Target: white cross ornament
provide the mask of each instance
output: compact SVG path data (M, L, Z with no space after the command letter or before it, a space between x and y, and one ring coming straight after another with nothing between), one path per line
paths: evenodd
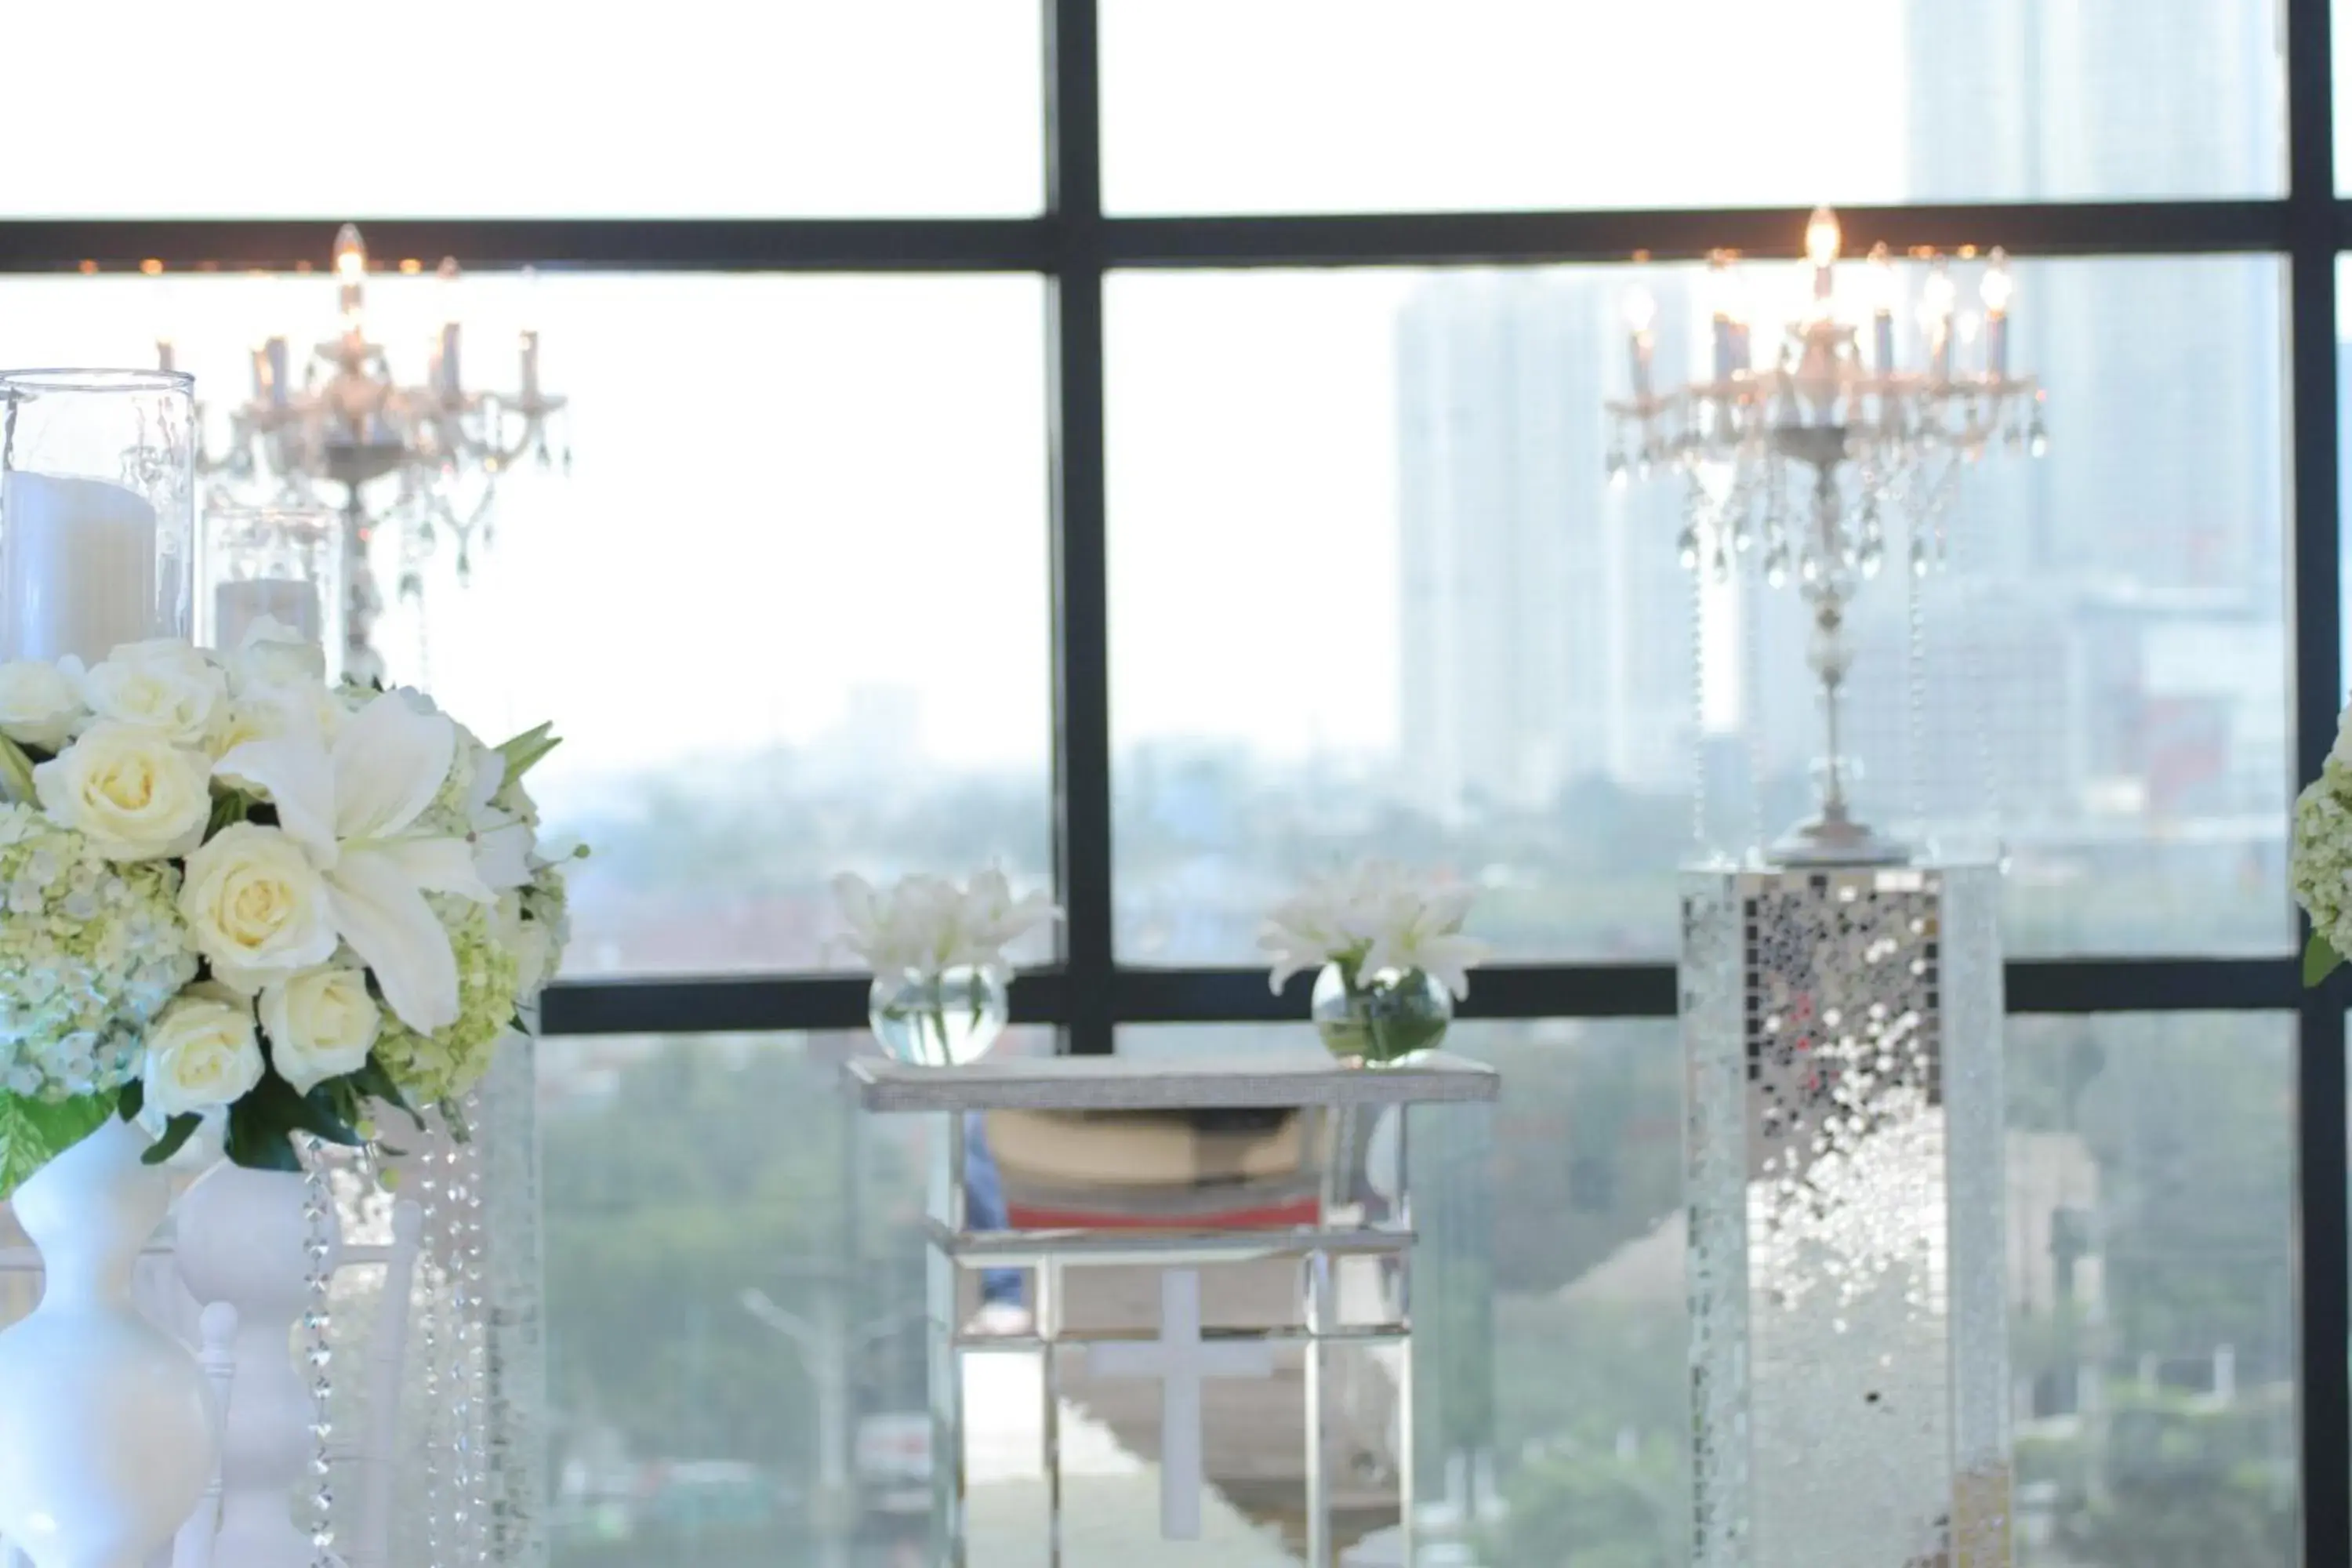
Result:
M1160 1446L1162 1536L1171 1541L1198 1540L1202 1532L1202 1390L1208 1378L1266 1378L1275 1372L1272 1345L1202 1339L1201 1279L1197 1268L1166 1268L1160 1275L1160 1332L1156 1342L1087 1346L1086 1363L1091 1374L1105 1377L1155 1377L1161 1381L1162 1413Z

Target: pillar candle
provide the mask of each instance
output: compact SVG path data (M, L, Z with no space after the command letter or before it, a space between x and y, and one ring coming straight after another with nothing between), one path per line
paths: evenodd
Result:
M215 587L212 646L228 651L242 645L247 630L257 621L268 617L299 633L303 640L315 643L320 640L319 595L315 584L299 578L268 577L224 581Z
M100 660L116 646L163 634L157 605L157 520L153 507L136 491L104 480L11 470L0 483L0 658L55 659L72 654L89 663Z

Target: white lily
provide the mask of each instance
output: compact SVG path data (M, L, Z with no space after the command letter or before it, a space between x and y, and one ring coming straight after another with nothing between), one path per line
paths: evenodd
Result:
M493 804L506 779L507 759L499 750L467 739L464 742L472 748L473 773L464 805L467 823L467 837L478 871L485 886L496 893L520 888L531 879L536 835L530 822L518 815L499 808Z
M424 896L438 891L488 904L495 900L465 838L418 833L414 826L448 775L457 739L455 726L444 714L419 712L392 693L373 699L343 725L330 745L312 733L292 733L238 745L215 764L215 776L270 800L283 832L301 845L327 882L334 921L341 938L369 965L393 1012L415 1031L429 1034L458 1020L458 979L450 938Z
M959 932L964 952L962 961L980 966L1003 963L1004 949L1032 930L1060 918L1061 910L1042 889L1014 900L1007 879L1001 870L992 868L973 876L962 900Z
M1443 983L1458 1000L1466 996L1469 986L1467 971L1488 955L1486 944L1460 933L1473 896L1464 889L1435 889L1421 895L1408 890L1397 892L1374 918L1372 938L1360 969L1368 974L1420 971Z
M1487 955L1486 945L1460 933L1473 896L1467 889L1429 888L1392 865L1376 860L1330 878L1309 878L1297 894L1276 906L1260 930L1258 943L1275 960L1269 984L1277 993L1293 975L1333 961L1347 961L1362 977L1419 970L1442 982L1457 998L1467 994L1467 971Z
M1320 878L1310 878L1299 893L1276 906L1257 933L1258 945L1275 960L1269 978L1270 988L1278 994L1290 978L1300 973L1316 970L1361 941L1349 930L1355 904L1352 887Z
M1004 945L1061 912L1043 892L1015 900L1003 873L990 869L973 878L968 889L941 878L917 873L878 891L861 877L845 872L833 881L847 931L839 941L879 975L906 972L933 974L961 966L988 967L1003 964Z

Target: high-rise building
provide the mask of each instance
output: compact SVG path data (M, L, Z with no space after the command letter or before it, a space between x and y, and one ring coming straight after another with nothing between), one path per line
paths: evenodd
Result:
M2284 552L2281 279L2276 264L2232 257L2030 262L2021 266L2012 363L2039 372L2051 393L2052 456L2043 463L1988 462L1967 474L1948 523L1971 599L2013 622L2035 658L1960 659L1947 668L1990 685L1977 694L1940 682L1926 694L1932 710L2063 716L2065 742L2037 719L1995 725L1992 763L2012 826L2084 844L2146 837L2132 821L2247 814L2251 776L2283 777ZM1906 10L1910 196L1927 201L2253 194L2277 187L2282 153L2275 8L2192 0L2083 0L2061 7L2032 0L1912 0Z
M1501 271L1441 278L1410 300L1398 319L1401 589L1401 748L1416 803L1446 821L1462 821L1490 810L1541 811L1572 784L1601 778L1634 792L1670 792L1687 786L1692 742L1689 584L1675 560L1677 498L1665 482L1608 488L1603 398L1624 395L1629 374L1618 278ZM1657 360L1664 376L1685 351L1686 290L1661 286Z

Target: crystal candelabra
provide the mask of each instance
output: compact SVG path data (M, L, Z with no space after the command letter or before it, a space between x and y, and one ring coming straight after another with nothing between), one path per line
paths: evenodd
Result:
M1785 863L1883 864L1906 860L1908 850L1855 819L1848 795L1853 764L1841 752L1840 698L1853 660L1845 628L1853 597L1884 563L1891 527L1907 535L1906 568L1922 576L1945 560L1944 514L1962 468L1997 447L2041 454L2046 447L2043 389L2010 365L2014 280L2003 250L1911 253L1926 268L1916 303L1917 335L1897 321L1904 291L1886 247L1872 250L1858 289L1836 268L1843 237L1832 211L1814 211L1805 230L1804 293L1759 343L1753 333L1748 288L1733 252L1710 258L1711 363L1705 376L1662 387L1654 364L1655 300L1638 288L1624 300L1633 378L1630 397L1606 405L1613 426L1609 468L1612 483L1672 468L1684 476L1687 504L1679 545L1685 565L1726 580L1749 560L1769 587L1795 583L1812 619L1807 660L1820 684L1826 742L1816 814L1774 845L1773 857ZM1954 261L1977 270L1982 314L1960 307Z
M199 470L214 479L213 499L277 505L332 502L343 522L344 672L364 681L384 673L371 635L384 605L372 568L370 544L381 529L397 541L400 595L421 597L424 563L445 533L454 541L460 581L470 572L473 548L491 542L491 507L499 477L529 455L544 468L559 461L552 422L566 400L541 388L539 332L520 332L518 391L485 392L469 388L461 374L461 329L453 313L431 334L424 382L406 385L395 376L384 348L368 336L362 306L368 256L357 226L345 224L336 237L332 257L340 306L339 331L312 349L297 375L286 336L270 336L252 350L253 390L249 400L228 411L227 443L219 452L199 453ZM457 264L445 258L438 276L454 286ZM159 363L172 369L173 346L158 342ZM568 473L572 455L562 444L559 459Z

